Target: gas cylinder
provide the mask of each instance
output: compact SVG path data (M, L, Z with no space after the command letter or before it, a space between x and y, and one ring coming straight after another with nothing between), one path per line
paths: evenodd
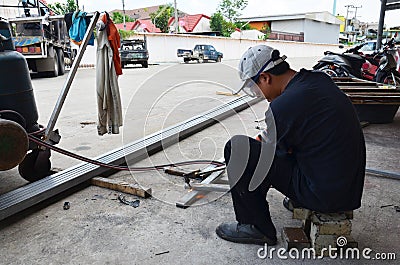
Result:
M11 35L9 24L4 20L0 20L0 100L0 110L12 110L22 115L25 120L25 128L27 132L37 131L40 128L37 122L38 118L38 113L34 96L27 63L23 55L15 51ZM5 117L1 117L4 118L15 120L13 118Z
M38 132L41 126L37 123L38 117L38 113L35 100L27 63L23 55L15 51L10 28L8 22L0 18L0 131L0 170L7 170L19 165L19 172L22 177L29 181L34 181L49 175L51 163L50 162L50 149L42 149L28 140L28 133ZM28 149L33 150L27 154Z

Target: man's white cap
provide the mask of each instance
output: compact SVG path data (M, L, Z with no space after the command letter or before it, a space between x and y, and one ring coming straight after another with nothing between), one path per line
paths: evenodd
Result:
M279 55L279 51L269 46L265 45L256 45L258 46L251 47L244 53L240 61L238 69L240 78L243 82L243 83L239 90L235 94L239 93L242 90L247 94L251 96L256 96L257 93L254 90L254 86L255 86L253 78L257 77L262 72L270 70L284 61L288 57L284 56L280 57Z

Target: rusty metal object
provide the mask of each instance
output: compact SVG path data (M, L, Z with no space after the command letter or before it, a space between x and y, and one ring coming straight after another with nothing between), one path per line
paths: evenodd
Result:
M0 170L8 170L13 168L23 161L25 157L28 150L29 144L28 136L25 130L22 126L15 122L10 120L0 119Z

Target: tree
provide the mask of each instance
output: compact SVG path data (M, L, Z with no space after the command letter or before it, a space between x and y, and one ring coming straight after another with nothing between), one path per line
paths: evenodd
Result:
M220 12L217 12L212 15L210 19L210 27L212 31L220 32L222 36L229 37L234 31L236 27L234 23L230 22L225 20L223 16Z
M162 31L160 32L166 33L169 31L168 24L169 19L174 13L174 8L170 5L161 5L157 11L153 13L150 14L150 17L154 25Z
M217 12L212 15L210 19L210 27L212 31L221 32L221 34L223 30L224 18L220 12Z
M63 15L67 13L76 11L77 10L77 6L75 2L75 0L66 0L66 3L64 3L56 2L52 4L48 4L49 8L54 11L54 13L58 14L59 15Z
M113 12L111 17L113 22L117 24L119 23L123 23L124 19L123 20L124 16L124 15L119 12ZM136 20L126 15L125 16L125 22L133 22Z
M222 1L219 5L218 10L222 15L232 23L232 22L236 22L238 17L242 15L241 14L240 11L244 10L247 6L249 1L245 0L222 0Z
M237 21L234 23L236 27L237 28L241 30L249 30L253 29L249 24L248 22L243 22Z

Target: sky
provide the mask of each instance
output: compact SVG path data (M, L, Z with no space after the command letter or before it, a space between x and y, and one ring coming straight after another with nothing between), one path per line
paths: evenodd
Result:
M248 0L248 6L242 12L242 17L246 17L300 13L308 12L325 11L333 12L333 6L334 0ZM337 0L336 9L336 13L346 17L347 11L346 5L352 5L356 7L360 7L355 15L356 8L349 8L348 18L352 18L356 15L359 20L365 22L379 22L380 0ZM189 14L197 14L202 13L210 16L217 10L218 4L222 1L202 0L176 0L178 9ZM88 12L93 11L110 11L114 9L122 9L122 0L79 0L80 7L84 6L84 10ZM125 10L170 3L173 4L174 0L125 0ZM398 18L400 14L400 10L386 11L385 22L386 26L400 26L400 22ZM48 3L59 2L67 2L64 0L47 0Z

